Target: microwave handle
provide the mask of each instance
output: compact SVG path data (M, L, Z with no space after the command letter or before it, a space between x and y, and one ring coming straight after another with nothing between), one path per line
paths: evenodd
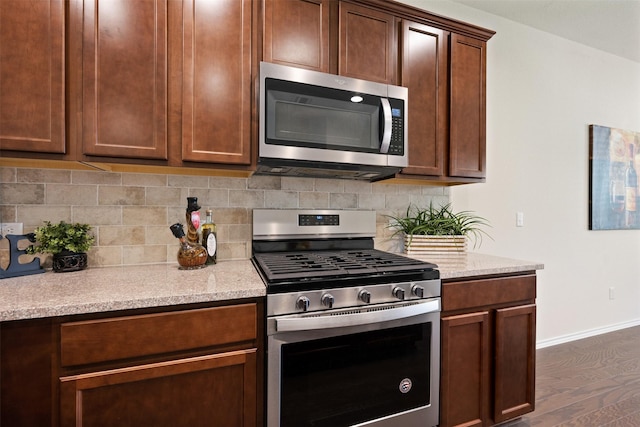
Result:
M380 153L385 154L388 152L390 144L392 131L392 116L391 107L388 98L381 98L380 101L382 106L383 116L383 132L380 149Z

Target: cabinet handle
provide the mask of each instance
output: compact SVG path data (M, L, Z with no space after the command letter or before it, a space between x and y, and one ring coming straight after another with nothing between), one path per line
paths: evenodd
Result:
M391 107L388 99L382 97L380 100L382 106L383 116L383 132L380 149L380 153L385 154L387 153L390 145L392 130L392 116Z

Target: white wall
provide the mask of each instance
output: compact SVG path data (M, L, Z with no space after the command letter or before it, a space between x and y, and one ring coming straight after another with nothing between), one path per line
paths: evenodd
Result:
M542 262L546 268L539 272L537 334L539 347L640 323L640 230L620 231L588 231L589 154L588 125L595 124L640 132L640 64L483 12L448 1L404 0L417 7L494 30L496 34L488 43L487 104L487 183L453 187L451 197L455 209L471 209L491 221L493 241L485 239L478 252ZM516 211L524 212L524 228L515 228ZM609 300L609 287L615 287L615 300Z

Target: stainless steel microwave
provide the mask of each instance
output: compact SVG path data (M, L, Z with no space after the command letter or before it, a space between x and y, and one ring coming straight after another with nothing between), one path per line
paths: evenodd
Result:
M262 62L260 66L259 121L259 149L257 174L356 179L374 181L391 177L408 165L407 142L407 88L307 70L275 64Z

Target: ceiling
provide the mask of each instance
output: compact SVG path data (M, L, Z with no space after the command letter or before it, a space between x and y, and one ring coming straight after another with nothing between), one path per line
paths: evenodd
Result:
M564 38L640 63L640 0L453 0L453 1L509 19Z

